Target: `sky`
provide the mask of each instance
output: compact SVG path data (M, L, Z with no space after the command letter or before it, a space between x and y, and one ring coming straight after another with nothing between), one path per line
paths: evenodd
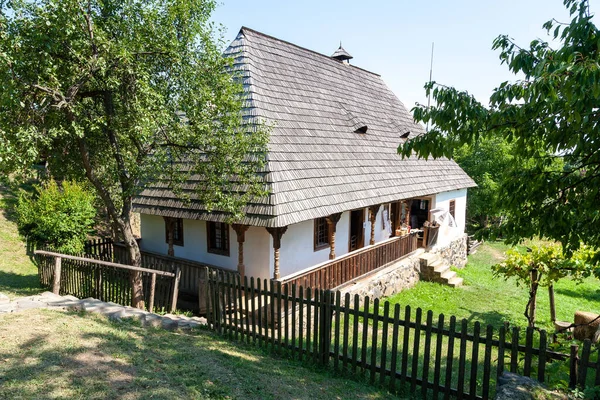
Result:
M467 91L486 105L494 88L504 81L515 79L506 66L499 63L498 52L491 49L493 41L499 34L509 34L519 45L527 46L532 39L550 39L541 25L553 17L560 21L570 21L569 15L561 0L432 0L428 1L384 0L359 1L355 0L222 0L211 19L225 28L224 40L231 42L243 25L244 26L330 56L341 44L353 57L352 64L379 74L401 101L410 109L418 102L426 105L427 99L423 87L429 78L432 42L434 43L433 81ZM600 0L591 0L591 13L600 10Z

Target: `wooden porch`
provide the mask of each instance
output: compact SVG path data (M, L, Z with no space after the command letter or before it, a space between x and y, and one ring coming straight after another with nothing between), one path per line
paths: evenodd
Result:
M317 266L277 280L283 284L294 285L324 290L335 288L347 282L402 258L417 250L418 246L418 239L415 233L393 238L374 245L368 246Z

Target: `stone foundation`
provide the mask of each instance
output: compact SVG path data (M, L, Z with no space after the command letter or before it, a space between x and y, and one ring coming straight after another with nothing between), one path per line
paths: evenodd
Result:
M463 269L467 262L467 242L468 238L467 234L464 234L459 237L448 244L441 247L436 246L429 250L428 252L432 254L438 254L448 266L452 266Z
M413 287L419 281L420 263L420 257L425 250L420 249L407 257L403 258L392 264L379 270L374 271L355 280L346 283L334 289L342 292L342 300L347 292L353 297L357 293L361 298L368 295L370 299L387 297L406 289Z

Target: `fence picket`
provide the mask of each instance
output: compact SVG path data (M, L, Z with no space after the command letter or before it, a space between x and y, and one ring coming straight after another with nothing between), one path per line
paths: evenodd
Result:
M381 343L380 370L380 385L383 386L385 382L387 365L388 339L389 320L390 318L389 313L389 309L390 305L388 301L385 301L384 306L383 318L382 337Z
M467 331L468 327L466 319L462 319L461 324L461 331L459 353L459 366L458 375L457 390L458 394L457 399L463 399L466 370L466 355L467 335Z
M263 300L263 292L261 286L261 279L259 278L256 283L257 283L258 304L256 310L257 314L257 318L258 340L259 347L262 347L263 343L263 319L262 315L263 303L262 298Z
M399 329L400 321L399 323L400 313L400 305L395 303L394 310L393 324L392 339L391 358L390 371L391 369L390 383L389 387L391 392L394 393L396 389L396 376L397 364L399 333Z
M493 328L491 325L487 325L486 332L485 346L484 357L484 370L482 386L482 399L489 399L489 388L491 376L491 360L492 348L493 332Z
M505 351L506 337L507 325L503 324L499 330L499 334L498 355L497 364L496 381L500 377L504 370L505 358Z
M532 357L533 337L534 329L531 327L527 327L526 332L526 349L525 353L524 364L523 375L527 377L531 376Z
M510 372L515 373L517 373L518 357L519 335L519 328L517 327L513 327L512 332L511 351Z
M586 385L588 365L590 359L591 349L591 342L588 338L584 340L582 354L580 360L580 367L578 371L578 384L581 389L585 389Z
M365 373L366 369L367 353L368 337L369 317L368 319L369 311L369 296L364 296L363 315L363 326L362 335L361 358L361 372Z
M354 298L353 309L353 332L352 339L353 337L352 348L352 373L355 374L357 373L358 350L359 330L359 311L360 299L358 294L355 294Z
M304 339L303 335L305 323L304 314L305 305L304 298L304 294L305 290L303 285L300 285L299 294L300 294L299 301L299 323L298 342L298 346L299 350L298 355L298 359L301 361L303 358L304 349L303 344L304 346L303 339ZM308 330L308 324L306 324Z
M412 356L411 371L410 375L411 379L410 381L411 392L415 392L416 388L418 374L419 368L418 369L421 332L422 326L421 322L422 318L422 309L417 307L415 317L415 325L413 343L413 351Z
M425 341L425 345L423 359L422 384L421 382L422 394L423 398L427 397L428 388L429 370L430 359L431 349L432 327L433 323L433 313L430 309L427 313L426 322Z
M440 314L438 317L437 331L436 340L436 348L434 372L433 387L433 399L437 400L438 399L440 380L442 357L443 338L444 320L444 314Z
M401 370L401 379L403 383L407 381L408 365L409 338L410 334L410 327L411 309L408 304L405 308L404 318L403 323L404 327L403 336L402 359Z
M350 293L345 293L343 312L344 311L343 337L342 354L343 363L342 368L345 373L348 369L348 362L349 358L348 354L349 338L349 327L350 325L349 320L350 312L349 314L350 302Z
M444 390L444 400L448 400L450 397L452 382L454 354L454 345L456 330L456 320L455 316L451 316L450 319L448 338L446 369L445 381Z
M336 290L335 295L335 300L334 311L335 315L334 346L334 370L339 373L339 358L340 336L340 320L341 292Z
M291 349L291 358L295 360L295 355L297 342L296 337L297 315L297 310L296 312L297 304L297 287L295 283L292 286L291 302L292 300L291 309L292 314ZM300 326L300 330L302 329Z
M379 314L379 299L375 298L373 306L373 315L371 349L370 372L370 382L372 385L375 381L377 362L377 340L378 336Z
M541 330L540 333L539 356L538 357L538 381L543 383L545 380L545 373L547 350L547 334L545 330Z
M470 374L469 385L469 399L475 399L477 394L477 380L479 361L479 353L480 331L480 324L477 320L474 325L471 358Z

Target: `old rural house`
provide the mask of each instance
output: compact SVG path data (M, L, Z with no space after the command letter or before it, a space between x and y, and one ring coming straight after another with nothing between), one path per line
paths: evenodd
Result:
M385 84L379 75L350 64L351 56L341 47L330 57L243 27L225 53L235 58L236 68L243 72L244 84L249 96L249 105L245 112L247 118L260 118L274 124L268 149L267 182L271 193L264 203L248 205L245 219L233 225L224 224L224 214L205 212L200 204L185 205L170 192L158 187L147 187L136 200L135 207L141 214L141 247L145 250L168 254L168 226L173 228L173 251L175 256L241 272L247 276L281 279L298 276L341 259L347 259L349 253L358 252L407 235L408 226L415 230L436 216L446 217L450 224L440 229L438 241L440 245L465 240L464 234L467 188L476 185L455 162L448 160L402 159L396 151L403 141L424 133L424 128L414 122L410 113ZM395 251L393 258L400 257L413 250L410 246ZM385 260L390 262L391 250L387 247Z

